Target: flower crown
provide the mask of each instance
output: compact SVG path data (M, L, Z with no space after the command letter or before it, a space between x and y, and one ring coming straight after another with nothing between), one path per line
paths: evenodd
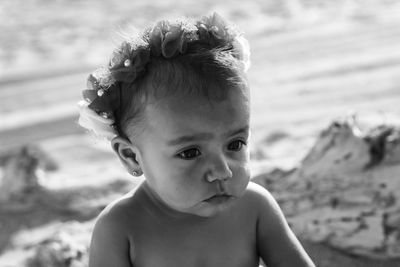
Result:
M220 16L216 12L211 16L205 17L193 24L182 22L172 23L168 21L160 21L152 28L146 31L142 39L122 43L119 48L114 51L107 67L100 68L90 74L87 80L87 89L82 91L84 100L78 103L79 111L80 115L78 123L83 127L91 131L98 137L110 140L118 134L115 125L114 111L118 108L120 101L118 82L132 83L139 78L145 73L146 67L152 57L162 57L168 59L185 53L189 43L196 42L206 43L210 48L231 47L229 51L243 66L243 70L246 72L250 65L250 56L249 47L247 41L237 29L230 25Z

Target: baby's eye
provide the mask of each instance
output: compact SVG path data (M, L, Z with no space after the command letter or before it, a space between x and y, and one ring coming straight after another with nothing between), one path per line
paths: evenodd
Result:
M196 148L192 148L183 151L177 154L178 157L182 159L188 160L193 159L201 155L200 151Z
M240 140L236 140L232 142L228 145L228 149L234 151L240 151L242 149L243 145L247 145L246 144L244 141Z

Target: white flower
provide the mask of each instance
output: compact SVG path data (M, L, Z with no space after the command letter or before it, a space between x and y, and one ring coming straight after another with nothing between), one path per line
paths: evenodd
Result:
M239 58L243 64L244 66L244 70L246 73L250 66L250 48L249 44L247 40L243 35L240 35L236 37L234 43L233 42L234 49L238 52L239 56Z
M112 126L114 124L114 120L110 118L104 118L88 107L89 103L83 100L78 103L79 112L80 116L78 122L81 126L91 131L98 137L103 138L107 138L105 139L110 140L113 138L118 135L118 134Z

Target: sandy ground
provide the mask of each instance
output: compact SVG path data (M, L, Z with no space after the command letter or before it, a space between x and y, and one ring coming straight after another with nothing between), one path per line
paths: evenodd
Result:
M88 72L104 62L111 50L113 32L131 23L141 26L154 17L170 17L174 14L195 15L209 14L214 10L237 23L244 31L250 42L252 50L252 66L248 74L252 89L252 154L254 175L273 166L290 167L296 164L310 147L319 131L333 119L354 112L360 113L359 119L391 120L390 114L400 114L400 49L400 5L394 1L336 1L330 4L319 1L206 1L198 2L182 1L168 2L159 0L150 2L130 1L47 1L43 0L21 1L3 0L0 7L0 151L31 142L38 143L60 163L60 171L49 175L46 184L50 187L58 188L104 183L117 177L127 177L106 144L93 141L76 125L77 114L75 103L79 100ZM1 213L0 233L1 249L5 247L12 234L25 227L34 228L47 220L70 220L70 217L49 211L46 216L34 212L7 217ZM320 266L395 266L400 263L385 263L353 258L329 248L304 241L305 247Z

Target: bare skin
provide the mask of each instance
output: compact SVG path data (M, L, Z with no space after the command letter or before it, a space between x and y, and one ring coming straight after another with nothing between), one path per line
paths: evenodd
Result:
M250 183L244 195L229 208L214 217L203 217L181 213L168 209L162 212L156 211L149 215L142 207L144 201L138 199L142 193L140 187L104 211L95 228L91 249L90 266L188 266L199 267L203 266L256 267L260 257L270 266L314 266L309 258L287 225L275 201L265 189L257 185ZM157 214L158 220L153 217Z
M260 257L269 266L285 267L294 266L314 266L312 262L288 226L277 203L266 189L249 182L250 177L248 141L249 137L249 108L247 94L234 89L224 101L212 102L192 96L165 99L156 105L149 105L146 110L146 126L141 136L126 140L118 137L113 140L113 147L128 171L139 170L144 172L146 180L143 184L120 200L112 204L100 215L93 234L90 256L90 267L115 266L133 266L137 267L156 266L208 267L235 266L239 267L258 266Z

